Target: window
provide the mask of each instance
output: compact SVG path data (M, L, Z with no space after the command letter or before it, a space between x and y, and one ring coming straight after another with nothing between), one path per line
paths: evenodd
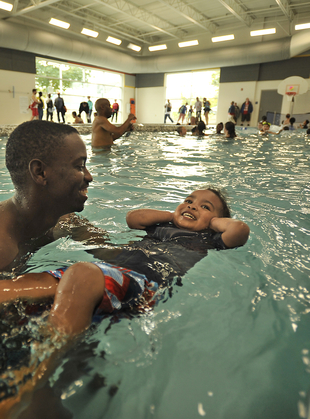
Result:
M37 58L36 61L36 87L38 91L42 91L45 98L49 92L53 100L57 97L57 93L60 93L64 100L67 110L67 118L70 122L72 110L78 113L79 107L81 102L86 101L89 95L93 104L97 99L101 97L107 98L112 104L116 98L120 106L120 111L118 117L118 122L122 120L122 116L123 74L77 65ZM85 118L82 114L85 123Z
M197 96L202 102L205 97L209 102L210 100L212 110L209 115L209 124L215 124L218 99L220 69L212 69L214 70L197 71L167 74L166 77L166 98L169 99L172 105L172 120L178 120L178 111L181 105L188 103L188 109L191 104L194 108ZM202 113L202 120L203 116L203 110Z

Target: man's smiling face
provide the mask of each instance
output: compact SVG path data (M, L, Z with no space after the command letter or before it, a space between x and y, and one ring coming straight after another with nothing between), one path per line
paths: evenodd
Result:
M63 208L63 213L76 211L78 212L83 210L85 201L87 200L87 188L92 179L91 175L86 168L86 161L87 155L84 143L78 134L70 134L65 139L64 145L59 151L57 158L53 160L52 164L48 165L48 181L49 195L60 208Z

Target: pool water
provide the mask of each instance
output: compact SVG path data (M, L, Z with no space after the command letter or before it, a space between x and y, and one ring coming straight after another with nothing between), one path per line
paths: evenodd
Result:
M95 225L107 230L111 242L121 245L142 236L143 232L127 229L124 216L131 209L144 207L173 210L189 192L210 185L225 188L229 196L233 216L246 222L252 231L246 246L232 250L219 251L212 250L182 278L182 287L174 283L169 297L158 304L152 312L138 317L116 319L108 317L93 325L83 340L69 352L44 389L34 395L34 404L53 402L54 416L59 418L126 419L190 419L204 417L214 419L290 419L307 417L310 391L310 283L309 279L310 193L309 185L310 173L310 139L301 131L266 137L258 136L255 129L239 130L238 139L227 140L219 136L200 138L188 136L184 138L171 134L134 133L117 141L110 151L92 153L89 136L84 136L89 158L88 166L94 177L83 215ZM27 271L36 271L80 260L94 260L85 250L89 247L64 237L39 250L28 263ZM1 200L12 195L12 186L3 161L5 142L3 138L0 145Z

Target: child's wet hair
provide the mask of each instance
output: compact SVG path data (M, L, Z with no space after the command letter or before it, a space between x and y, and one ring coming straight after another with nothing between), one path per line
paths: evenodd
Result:
M218 189L211 187L205 188L215 194L220 200L222 204L222 217L227 218L231 218L230 208L229 207L226 201L227 201L227 198L226 193Z

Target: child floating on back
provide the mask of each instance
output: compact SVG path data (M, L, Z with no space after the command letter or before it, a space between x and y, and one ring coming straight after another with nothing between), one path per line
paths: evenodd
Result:
M31 366L24 369L25 375L32 378L27 382L19 381L17 394L0 402L0 415L5 418L13 407L21 402L23 395L47 379L49 374L56 368L60 349L71 343L73 337L85 331L91 325L93 314L110 313L124 308L138 306L143 302L150 308L154 302L158 285L152 280L159 275L181 275L207 254L208 249L226 249L241 246L247 242L250 228L243 222L230 218L230 211L223 196L220 191L210 188L192 192L173 212L153 209L141 209L130 211L126 216L127 223L130 228L148 231L145 240L135 246L130 244L116 256L115 262L122 262L122 267L103 262L81 262L53 271L38 273L29 273L12 280L0 280L0 303L17 299L49 298L55 296L54 302L48 320L47 336L51 343L51 356L43 360L34 351ZM131 263L139 268L142 264L141 254L146 258L145 273L131 269ZM39 285L44 275L44 287ZM156 270L158 264L160 269Z
M90 325L93 313L97 308L101 313L108 312L136 305L142 296L153 294L154 288L153 278L148 278L143 271L139 272L132 269L134 252L142 246L132 246L127 252L122 249L115 259L117 266L103 262L85 263L81 262L68 267L41 273L31 273L23 275L14 280L0 281L0 302L22 298L47 298L55 295L55 300L49 319L56 329L65 334L74 335L80 333ZM130 211L127 215L126 220L130 228L150 230L149 235L157 242L165 242L168 247L175 241L178 246L184 244L182 251L178 250L175 257L184 258L189 250L188 244L191 240L200 241L199 247L225 249L241 246L246 243L249 233L249 227L243 222L230 218L230 213L227 205L221 193L214 189L197 190L191 194L178 206L174 212L149 209L142 209ZM182 260L172 262L173 268L186 262L186 266L175 274L182 274L204 256L200 256L192 263ZM50 277L50 287L39 288L40 279L42 275ZM23 279L27 277L27 287L23 288ZM141 261L138 257L135 267L141 265ZM159 259L164 252L160 248L158 254ZM29 286L29 280L33 280L33 286ZM148 241L147 246L151 247Z

